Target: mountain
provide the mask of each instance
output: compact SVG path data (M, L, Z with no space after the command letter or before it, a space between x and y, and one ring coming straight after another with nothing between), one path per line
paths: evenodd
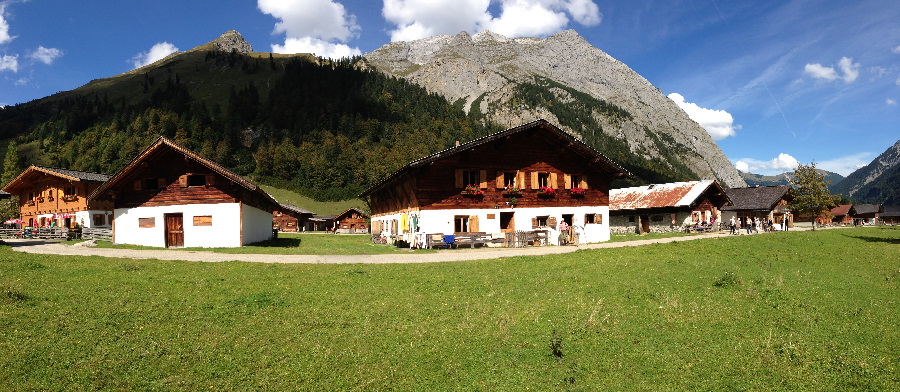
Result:
M491 32L483 32L472 36L464 32L454 36L437 36L414 41L390 43L364 56L366 63L383 72L410 80L442 96L468 112L508 127L541 118L553 122L624 165L644 182L663 182L696 179L717 179L727 187L745 186L745 182L706 131L657 88L626 65L591 45L572 29L544 39L528 38L510 39Z
M740 173L742 177L750 187L755 186L788 185L795 179L794 172L786 172L776 175L768 176L750 173ZM824 180L830 182L829 189L830 189L845 178L839 174L820 169L816 169L819 174L824 175Z
M858 203L872 203L892 205L900 205L900 139L894 144L869 164L853 172L831 189L835 192L840 193Z

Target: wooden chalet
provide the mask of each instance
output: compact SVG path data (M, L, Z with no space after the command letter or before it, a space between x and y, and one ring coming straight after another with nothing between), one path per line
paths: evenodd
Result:
M882 205L882 211L879 215L879 221L883 224L891 225L895 225L900 224L900 206L894 205Z
M48 227L52 226L73 228L77 226L89 228L110 228L113 206L111 202L90 200L86 197L109 179L109 175L103 174L31 165L9 183L3 186L3 190L19 197L19 212L23 225L33 227Z
M337 216L334 220L336 233L355 234L364 234L369 233L369 217L362 211L356 208L350 208Z
M312 212L293 205L281 203L278 208L273 211L273 221L274 229L283 232L296 232L301 231L308 219L316 215Z
M854 205L849 209L849 214L853 220L854 225L877 224L880 214L883 210L881 204L862 204L858 205Z
M830 210L831 219L831 223L836 224L851 224L853 221L849 214L849 210L853 206L848 204L846 205L840 205Z
M472 141L411 162L360 195L368 200L372 213L372 231L374 235L389 236L413 243L415 233L455 235L470 233L481 233L502 237L506 232L544 230L552 240L558 238L558 227L563 222L577 229L581 242L598 242L609 240L609 182L630 175L624 168L576 138L544 120L538 120Z
M336 222L335 221L337 215L316 215L306 220L304 224L304 231L334 231Z
M113 239L115 243L162 247L236 247L273 238L273 211L280 205L270 195L254 184L211 161L161 136L89 196L90 200L112 202L114 206Z
M758 218L764 221L771 221L779 225L786 221L789 227L793 227L793 215L790 211L789 204L792 199L789 193L791 187L787 185L775 185L725 189L725 193L731 201L732 205L722 207L722 221L730 221L732 216L744 222L752 218Z
M625 233L676 232L688 230L710 230L717 227L716 223L721 221L721 208L731 203L722 187L715 180L702 180L700 181L682 182L616 189L610 190L610 229L612 233Z

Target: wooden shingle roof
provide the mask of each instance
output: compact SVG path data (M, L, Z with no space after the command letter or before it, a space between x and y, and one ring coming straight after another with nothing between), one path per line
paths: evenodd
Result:
M108 181L111 176L106 174L65 169L31 165L22 172L2 188L5 191L15 194L18 189L26 187L28 183L41 176L46 175L55 177L72 182L101 183Z
M723 207L722 211L744 211L748 210L763 211L772 211L782 198L788 198L788 191L792 188L788 185L777 185L772 186L737 188L725 189L725 192L731 201L733 205Z
M853 205L849 212L851 216L871 214L880 213L882 210L882 206L879 204L860 204L858 205Z

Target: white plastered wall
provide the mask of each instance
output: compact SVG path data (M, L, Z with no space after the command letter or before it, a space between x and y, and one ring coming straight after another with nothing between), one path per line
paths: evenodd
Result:
M115 243L159 247L165 247L165 214L181 213L183 217L184 247L241 247L241 222L242 212L240 203L221 203L219 204L199 204L147 207L125 208L118 208L114 210L115 220ZM194 226L194 216L212 216L212 226ZM155 218L154 227L148 228L139 227L139 218ZM257 213L249 211L247 213L254 222L258 220ZM269 220L267 232L271 237L271 214L268 214ZM244 233L249 238L255 238L257 234ZM256 209L244 205L245 209ZM252 229L247 232L256 231Z
M112 215L110 211L98 210L90 210L88 211L79 211L75 213L75 219L74 221L79 223L82 227L87 228L102 228L106 229L111 228L111 221ZM104 221L105 223L104 225L96 226L94 225L93 216L95 214L100 214L105 215Z
M273 214L260 209L243 204L241 211L243 226L243 245L264 241L272 238L273 222Z
M532 208L498 209L464 209L442 210L423 210L409 213L419 215L420 232L430 234L454 234L454 216L478 216L478 231L492 234L501 232L500 223L500 214L504 212L513 212L515 231L528 231L535 230L532 226L532 219L539 216L555 217L557 222L562 222L562 215L573 215L573 225L577 227L576 232L580 232L580 243L589 243L602 242L610 240L609 221L609 208L604 206L583 206L581 207L554 207ZM371 218L373 222L378 221L384 222L383 227L389 228L391 220L399 220L401 214L391 214ZM595 214L602 223L585 224L585 214ZM555 244L559 233L555 228L544 227L540 228L550 230L550 237ZM494 219L488 219L488 215L493 215Z

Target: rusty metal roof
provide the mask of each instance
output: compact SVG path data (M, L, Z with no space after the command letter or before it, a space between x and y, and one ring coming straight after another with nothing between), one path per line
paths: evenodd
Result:
M662 184L655 184L637 187L614 189L610 190L609 207L611 211L622 210L634 210L667 207L690 207L713 185L719 193L725 194L714 180L702 180L700 181L681 182Z

